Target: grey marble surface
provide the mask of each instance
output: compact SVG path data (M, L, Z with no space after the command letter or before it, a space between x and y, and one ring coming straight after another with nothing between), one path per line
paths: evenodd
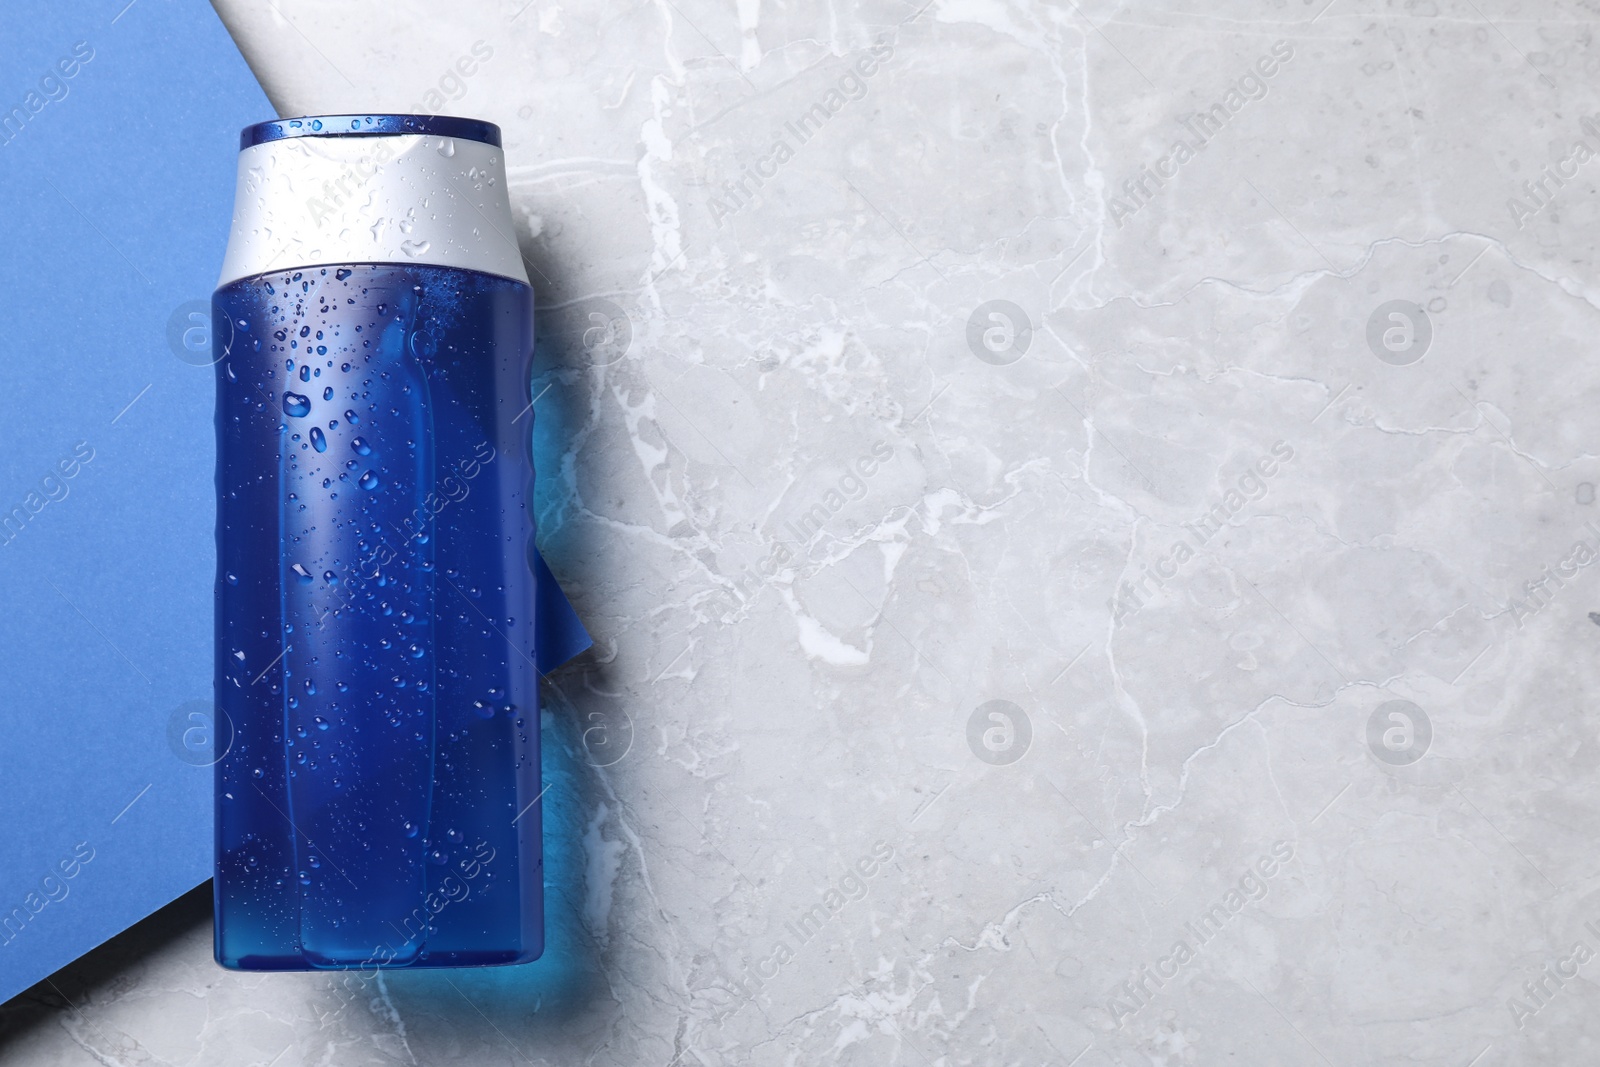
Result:
M417 110L483 115L504 127L514 204L542 309L539 417L543 543L600 646L548 691L551 952L526 969L385 976L227 974L211 964L207 899L196 894L7 1008L0 1062L57 1067L427 1064L766 1065L1588 1064L1600 1060L1600 793L1594 712L1600 557L1596 247L1600 136L1595 3L1543 0L1224 0L802 4L676 0L618 5L217 0L217 7L281 113Z

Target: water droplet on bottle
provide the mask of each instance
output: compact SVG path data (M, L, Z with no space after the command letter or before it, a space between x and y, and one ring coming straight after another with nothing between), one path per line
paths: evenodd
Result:
M358 414L353 410L347 410L344 414L346 421L353 426L359 425L361 420Z
M229 585L237 585L239 580L237 576L231 572L227 572L225 575L225 579Z
M426 240L416 241L408 240L402 242L401 249L409 256L416 257L424 254L430 249L430 242Z
M313 720L319 730L324 731L328 730L330 728L330 724L323 718L317 715Z
M448 158L453 157L455 153L455 147L453 139L449 138L442 138L437 150L439 155Z
M327 448L327 442L324 434L320 427L313 426L309 432L310 441L314 449L318 452L325 452Z
M346 279L352 275L353 271L347 268L341 268L335 271L336 280L342 280Z
M306 364L301 366L299 374L300 379L304 382L310 380L311 376L311 368L309 364Z
M303 417L310 413L310 401L308 397L290 392L285 392L283 398L283 409L286 414L292 417Z
M310 585L313 581L313 577L309 571L300 563L294 563L290 569L295 575L300 584L305 585Z
M418 827L410 821L406 821L403 825L404 835L408 838L415 838L418 833Z
M464 842L464 835L458 830L453 829L447 832L447 839L454 844L460 844Z
M357 484L361 488L368 491L375 490L380 484L379 480L373 471L367 470L359 479Z
M364 438L358 436L352 439L351 444L352 449L359 455L366 456L371 454L372 448Z

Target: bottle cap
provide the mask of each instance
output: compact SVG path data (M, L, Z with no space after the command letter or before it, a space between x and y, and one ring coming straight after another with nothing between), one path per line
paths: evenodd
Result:
M446 116L408 115L306 116L260 123L242 130L233 221L218 287L246 277L325 265L388 263L469 269L528 283L511 214L499 128L490 122Z

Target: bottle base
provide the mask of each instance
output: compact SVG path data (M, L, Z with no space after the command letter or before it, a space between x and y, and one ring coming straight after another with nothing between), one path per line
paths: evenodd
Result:
M423 969L510 966L534 962L542 956L542 946L536 950L477 950L436 953L402 962L381 962L371 959L353 959L341 961L312 960L300 954L270 955L253 954L236 957L213 954L217 964L227 970L254 972L286 971L413 970Z

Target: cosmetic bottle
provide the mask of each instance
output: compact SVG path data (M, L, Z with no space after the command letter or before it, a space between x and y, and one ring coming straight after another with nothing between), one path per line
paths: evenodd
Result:
M262 122L242 132L233 223L213 307L217 448L216 704L229 744L215 765L215 958L225 967L247 970L460 966L528 962L542 951L542 881L536 599L529 367L533 344L533 298L512 225L499 128L486 122L438 116L357 115Z

